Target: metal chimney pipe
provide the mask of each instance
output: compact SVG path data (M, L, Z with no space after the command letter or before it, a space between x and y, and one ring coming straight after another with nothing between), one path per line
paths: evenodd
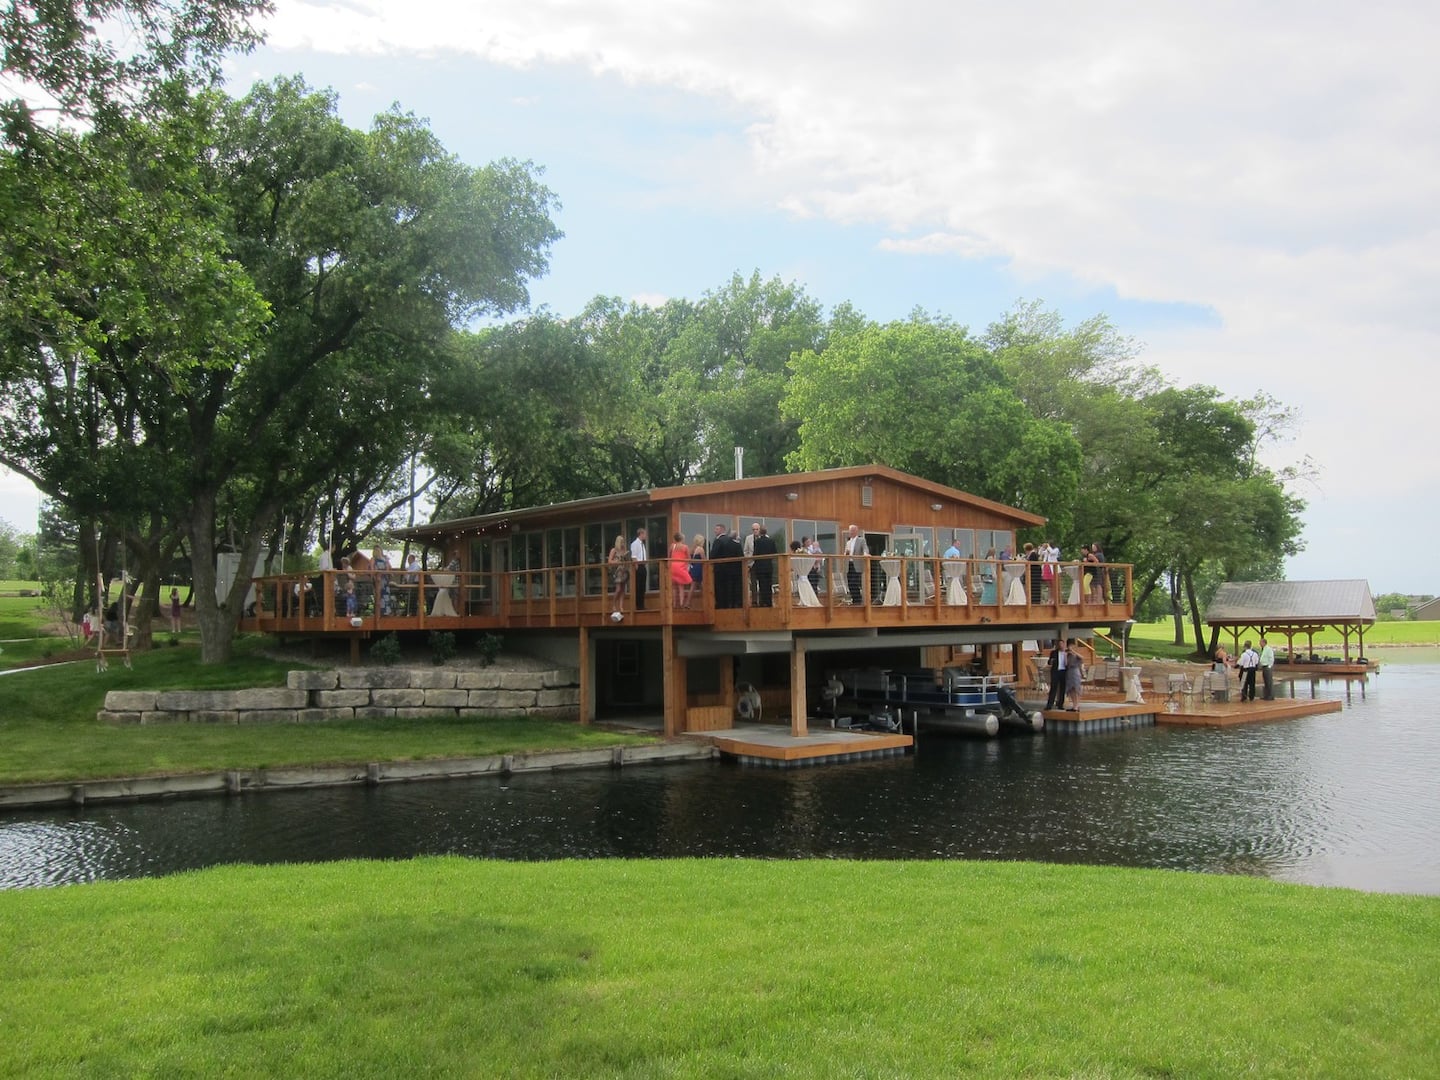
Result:
M739 480L743 479L743 466L744 448L741 446L734 447L735 467L735 479Z

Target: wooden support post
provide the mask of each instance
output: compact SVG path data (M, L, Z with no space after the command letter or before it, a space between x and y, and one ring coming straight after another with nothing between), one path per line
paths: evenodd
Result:
M675 627L668 623L663 628L663 670L664 732L666 737L674 737L687 729L687 696L686 659L677 655Z
M734 658L728 655L722 655L717 660L719 667L719 692L721 700L725 707L727 717L733 718L735 714L736 700L736 693L734 673ZM733 721L729 726L733 727Z
M592 658L590 652L590 638L588 626L582 625L579 627L578 652L578 676L579 682L578 705L578 720L582 726L591 724L593 719L594 697L594 678Z
M806 693L806 655L804 639L792 639L790 680L791 684L791 736L802 737L808 734L808 723Z

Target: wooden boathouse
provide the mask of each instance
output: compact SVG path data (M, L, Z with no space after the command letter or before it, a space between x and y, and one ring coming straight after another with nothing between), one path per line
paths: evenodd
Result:
M1242 637L1269 637L1274 647L1284 638L1284 652L1277 647L1276 674L1362 675L1378 666L1364 657L1364 631L1376 622L1376 610L1367 580L1354 579L1325 581L1230 582L1222 583L1203 617L1205 622L1230 636L1233 654L1239 654ZM1341 632L1342 656L1326 659L1315 652L1314 634L1330 627ZM1296 638L1304 638L1305 645L1297 653Z
M642 490L434 523L395 534L426 553L419 569L366 567L256 578L255 604L241 628L283 635L349 639L355 657L362 641L384 634L442 630L501 633L521 649L575 667L580 674L579 719L660 713L666 736L732 729L737 717L787 722L790 737L805 737L829 669L852 667L940 667L988 647L1006 650L1019 669L1023 642L1066 636L1073 630L1122 624L1133 615L1131 566L1060 561L1049 570L1014 557L1023 532L1042 540L1045 518L883 466L871 465ZM643 588L637 564L628 564L617 621L606 557L617 535L630 543L642 527L649 536ZM670 549L678 532L690 550L700 536L708 557L694 560L701 581L684 607L670 581ZM716 534L751 535L758 526L773 540L777 555L708 558ZM854 525L870 554L851 557L845 544ZM790 541L809 537L820 553L790 554Z

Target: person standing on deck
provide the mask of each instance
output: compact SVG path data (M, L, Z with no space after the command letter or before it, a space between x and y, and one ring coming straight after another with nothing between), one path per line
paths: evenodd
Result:
M711 569L715 584L716 607L728 609L741 607L741 564L735 560L743 554L741 544L723 525L717 524L714 528L715 536L710 549Z
M1238 661L1238 666L1242 673L1241 700L1254 701L1256 694L1256 675L1259 664L1259 657L1253 647L1251 642L1247 640Z
M1070 637L1066 644L1066 661L1065 682L1067 703L1065 707L1070 711L1078 711L1083 689L1083 661L1076 639Z
M1049 690L1045 710L1057 710L1063 707L1066 694L1068 659L1067 643L1058 639L1054 643L1048 664L1049 672Z
M776 572L776 561L774 556L778 554L777 544L763 525L754 537L753 554L758 557L753 561L752 577L755 591L755 598L759 606L766 607L773 606L774 587Z
M851 605L862 605L866 602L862 569L868 574L868 546L857 524L853 524L849 527L845 550L847 558L847 585L849 590Z
M1273 689L1273 670L1275 661L1274 650L1269 644L1267 638L1262 636L1260 640L1260 648L1258 662L1263 684L1263 700L1274 700Z
M648 558L647 531L643 526L637 529L635 538L630 545L631 558L635 565L636 611L643 610L645 597L648 587Z

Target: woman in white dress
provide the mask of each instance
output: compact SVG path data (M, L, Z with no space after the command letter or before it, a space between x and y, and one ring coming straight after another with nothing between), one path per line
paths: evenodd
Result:
M799 541L792 541L789 546L789 564L792 588L797 598L797 607L820 607L821 603L808 577L808 573L815 561L804 549Z

